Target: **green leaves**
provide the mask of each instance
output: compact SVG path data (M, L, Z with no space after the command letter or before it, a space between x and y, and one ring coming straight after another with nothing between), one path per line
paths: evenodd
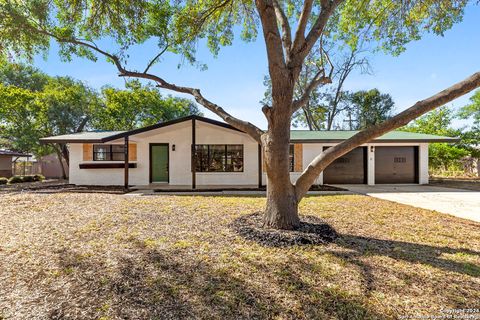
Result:
M461 21L467 1L443 0L403 1L379 0L367 1L347 0L341 7L338 28L335 32L335 36L353 47L357 46L359 42L369 42L378 48L396 56L405 50L405 45L411 41L419 40L424 33L431 32L440 36L447 30L451 28L453 24Z
M372 89L367 91L360 91L348 94L348 99L351 105L349 111L354 115L355 123L353 129L357 130L361 129L365 129L371 126L379 124L391 117L391 114L394 107L394 102L392 98L389 94L381 94L378 89Z
M214 55L218 55L221 46L231 46L237 33L245 41L251 41L257 37L260 24L254 0L185 0L181 1L145 0L53 0L16 1L0 0L0 56L25 58L30 61L35 54L47 53L52 35L61 45L60 55L67 61L78 55L95 61L96 52L70 41L78 38L93 45L99 40L109 40L118 46L110 52L126 60L129 48L155 38L160 52L167 46L169 51L180 55L192 64L198 64L195 55L199 42L203 41ZM461 19L468 0L421 0L413 1L379 0L368 1L346 0L341 4L330 18L327 27L322 34L324 40L330 39L337 46L348 45L355 49L359 43L368 42L373 49L381 49L396 55L402 52L408 42L419 39L426 31L441 35ZM296 25L303 6L303 1L286 0L279 1L289 19L292 26ZM309 24L311 28L321 11L320 1L315 0Z
M84 118L98 102L95 92L82 83L67 77L60 77L52 78L31 67L15 64L8 64L0 67L0 116L2 127L1 137L10 141L12 148L32 152L37 155L42 155L52 152L51 146L39 145L39 139L46 136L64 134L75 132Z
M472 118L474 122L474 125L480 127L480 90L477 90L474 94L470 99L471 103L467 105L460 109L459 116L463 119L467 119Z
M461 130L452 128L452 122L455 117L455 113L449 108L445 106L430 112L424 116L419 118L401 130L407 131L431 134L454 137L462 137L462 141L464 134ZM429 156L430 166L436 169L443 169L448 170L456 166L460 167L458 160L470 154L468 146L467 147L463 140L460 144L434 143L429 145Z
M169 96L165 98L162 97L158 89L150 85L142 86L139 81L131 81L127 83L127 90L116 89L108 86L103 88L100 97L102 104L93 111L91 124L94 128L104 130L128 130L178 118L192 114L199 114L197 107L189 100Z
M7 64L0 67L0 139L8 140L11 148L32 152L37 155L43 155L52 152L51 146L39 145L39 139L48 136L73 133L80 129L84 119L88 119L87 126L83 129L98 130L125 130L132 129L174 119L192 114L200 114L196 105L189 100L170 96L163 97L157 88L151 85L144 86L138 81L128 82L125 90L108 87L104 87L100 94L83 83L68 77L50 77L29 66L14 64Z

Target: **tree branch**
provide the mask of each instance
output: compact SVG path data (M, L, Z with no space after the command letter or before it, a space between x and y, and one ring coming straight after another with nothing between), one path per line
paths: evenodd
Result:
M414 119L467 93L479 87L480 87L480 72L477 72L464 80L424 100L419 101L412 106L397 115L382 123L371 127L356 134L352 137L328 149L316 157L308 166L296 182L295 185L297 202L303 197L320 173L333 161L357 147L374 139L382 135L405 125Z
M239 119L229 114L221 107L205 98L201 93L199 89L189 87L179 86L168 82L158 76L147 73L143 73L134 71L122 70L118 76L125 77L141 78L151 80L156 82L158 87L186 94L192 95L198 103L217 115L227 123L240 130L248 134L259 143L261 143L260 137L264 132L253 124Z
M313 0L304 0L302 11L300 15L297 29L295 33L294 41L295 41L293 46L297 48L301 42L302 44L305 40L305 32L311 13L313 5Z
M309 83L300 99L293 101L292 106L292 114L305 105L309 101L311 93L321 84L325 84L332 83L332 76L334 69L333 65L327 53L322 50L330 66L330 71L328 76L325 76L325 68L323 67L314 77L310 83Z
M118 57L103 50L94 45L74 38L64 39L57 36L47 31L41 30L42 33L55 39L59 42L70 43L85 46L111 59L117 68L121 77L130 77L147 79L157 82L158 87L186 94L192 95L198 103L217 115L227 123L249 135L259 143L261 143L261 136L264 132L253 124L234 117L225 111L224 109L208 100L201 94L199 89L187 87L179 86L172 84L157 76L148 73L126 70L122 65Z
M276 15L279 22L282 28L282 38L283 46L285 50L287 56L289 58L292 45L291 32L291 30L289 22L287 17L283 9L278 2L278 0L272 0Z
M292 106L292 114L302 107L309 101L311 93L321 84L325 84L332 83L331 77L329 76L325 76L324 74L324 70L320 70L315 76L306 88L304 93L300 99L293 101Z
M58 36L53 33L50 32L43 29L36 29L38 32L47 36L54 38L57 42L64 43L69 43L84 46L89 48L103 55L112 60L112 61L120 72L124 71L124 69L121 64L120 59L116 56L105 51L101 49L94 44L76 39L77 38L71 38L65 39Z
M328 0L326 1L321 1L321 10L318 17L312 27L307 36L300 34L300 37L295 37L293 45L292 53L295 57L295 59L292 58L292 68L300 67L303 62L305 58L311 50L319 38L323 31L330 17L339 4L345 0ZM307 21L304 22L304 26L301 27L304 28L308 22L308 17L304 17Z
M274 73L277 71L286 71L286 66L281 37L280 37L274 5L271 0L256 0L255 3L261 20L264 37L266 45L269 66L270 74Z
M146 68L143 72L143 73L147 73L148 71L157 60L160 56L164 54L168 48L168 42L163 49L149 62Z

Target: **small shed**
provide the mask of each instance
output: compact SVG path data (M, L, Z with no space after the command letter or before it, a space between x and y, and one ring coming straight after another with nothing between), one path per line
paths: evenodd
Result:
M26 157L28 158L32 156L29 154L24 153L16 151L8 150L0 150L0 177L6 177L8 178L12 176L13 169L13 163L17 161L19 157Z

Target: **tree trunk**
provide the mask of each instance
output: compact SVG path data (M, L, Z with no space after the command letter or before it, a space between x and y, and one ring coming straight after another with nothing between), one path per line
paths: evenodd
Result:
M70 165L69 160L69 152L68 148L66 144L60 144L61 151L63 158L68 166Z
M296 197L295 188L291 182L290 177L290 162L289 158L290 140L290 128L291 120L288 114L278 112L270 115L269 122L269 131L262 136L262 143L264 150L264 157L267 176L267 201L264 218L264 227L270 228L291 230L299 226L300 222L298 214L298 202Z
M264 226L270 228L292 230L299 226L300 222L298 214L298 204L294 190L290 183L286 186L276 184L270 178L267 187L267 202L264 219Z
M59 161L60 166L62 171L62 178L65 179L67 178L66 172L63 162L63 158L61 152L57 151L56 154L57 152L57 157Z

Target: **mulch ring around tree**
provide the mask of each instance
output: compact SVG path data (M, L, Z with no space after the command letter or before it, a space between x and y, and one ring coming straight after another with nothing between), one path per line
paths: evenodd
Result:
M254 241L264 246L273 247L286 247L296 245L324 245L333 242L338 236L336 231L322 219L314 216L300 216L301 222L300 226L294 230L286 230L268 229L263 227L263 213L258 212L251 214L242 216L234 220L230 226L234 231L244 238L248 240Z

